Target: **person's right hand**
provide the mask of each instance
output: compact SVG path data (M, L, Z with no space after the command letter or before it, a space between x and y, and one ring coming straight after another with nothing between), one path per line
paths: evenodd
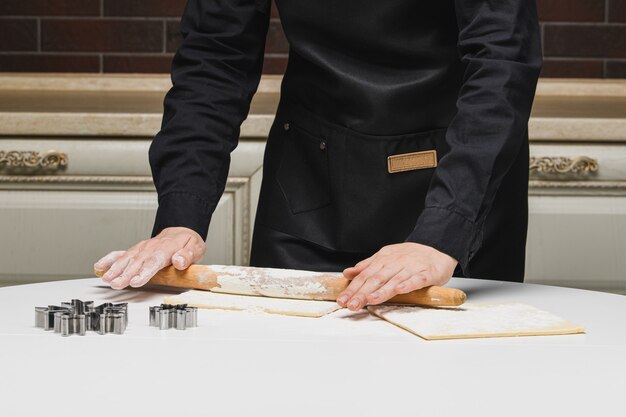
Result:
M128 286L139 287L144 285L160 270L172 264L177 269L182 270L203 258L206 248L205 242L199 234L191 229L183 227L170 227L164 229L154 238L142 241L125 251L113 251L94 264L94 271L99 272L107 271L102 277L103 281L107 283L114 289L121 289Z

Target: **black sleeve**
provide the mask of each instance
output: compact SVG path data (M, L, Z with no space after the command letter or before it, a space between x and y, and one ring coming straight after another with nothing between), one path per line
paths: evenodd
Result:
M257 88L261 76L265 43L269 22L269 0L188 0L180 25L183 40L173 59L171 75L173 85L165 97L161 129L152 142L149 152L149 159L156 188L158 193L159 205L152 233L153 237L166 227L181 226L193 229L205 239L212 214L224 190L230 163L230 154L237 145L241 123L247 116L251 100Z
M465 69L463 81L457 101L457 112L446 132L446 140L451 150L441 159L435 171L426 197L425 208L419 217L415 228L406 240L431 246L455 258L466 273L469 261L481 244L483 224L502 179L513 163L524 141L527 130L529 116L542 63L541 44L535 0L456 0L455 5L459 30L458 43L459 55Z

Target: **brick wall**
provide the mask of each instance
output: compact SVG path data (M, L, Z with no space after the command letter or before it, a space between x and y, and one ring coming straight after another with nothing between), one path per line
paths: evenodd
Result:
M537 0L542 29L544 60L543 76L564 77L626 78L626 0Z
M0 71L101 72L169 72L170 60L180 41L177 23L187 0L0 0ZM537 0L540 13L545 60L543 77L565 77L626 78L626 0ZM282 73L286 64L287 46L278 17L274 8L268 37L264 73Z

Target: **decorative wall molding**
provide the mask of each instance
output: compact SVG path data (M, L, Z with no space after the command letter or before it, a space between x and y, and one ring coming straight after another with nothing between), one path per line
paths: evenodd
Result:
M531 157L530 160L529 169L531 173L536 172L542 174L587 174L597 172L599 168L597 160L584 156L580 156L575 158L563 157Z
M12 168L41 170L39 169L52 170L62 169L67 166L69 162L67 154L53 150L45 152L17 150L4 151L0 150L0 168L5 167Z
M612 196L610 197L621 196L626 196L626 181L559 181L531 180L529 183L529 196L580 196L601 197Z
M75 176L53 175L0 175L0 183L25 183L70 184L151 184L153 183L152 177L148 176Z
M153 184L153 179L149 176L73 176L51 175L0 175L0 183L43 183L66 184L132 184L149 185ZM232 187L239 187L247 184L250 178L242 177L229 177L227 180L227 186Z
M530 188L558 188L581 189L619 189L626 190L626 181L554 181L532 180L529 183Z

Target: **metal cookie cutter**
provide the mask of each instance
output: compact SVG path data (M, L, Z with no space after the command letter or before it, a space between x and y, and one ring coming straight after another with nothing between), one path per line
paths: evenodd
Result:
M68 336L71 334L77 334L83 336L86 334L85 318L85 314L75 314L64 312L56 312L55 315L54 332L59 333L63 336Z
M87 313L87 328L96 332L102 335L107 333L122 334L125 332L128 322L128 316L127 303L121 303L117 304L109 303L105 303L93 308Z
M68 314L72 313L70 308L51 305L47 307L35 307L35 326L42 329L47 330L53 330L55 322L55 313L60 312L67 312Z
M172 305L162 304L159 306L150 307L150 326L158 327L162 330L174 328L178 330L184 330L191 327L197 327L197 307L188 307L187 304Z
M84 302L80 300L75 299L70 302L61 303L61 306L35 307L35 326L47 330L54 330L55 333L59 333L63 336L67 336L72 334L85 335L87 330L97 331L100 334L110 333L123 334L126 328L128 319L127 308L127 303L116 304L108 303L95 307L93 301L88 301Z
M55 333L61 333L62 336L67 336L71 334L77 334L84 335L87 329L85 323L85 312L93 306L93 301L83 302L79 300L73 300L70 302L61 303L61 306L35 307L35 326L46 330L54 330Z

